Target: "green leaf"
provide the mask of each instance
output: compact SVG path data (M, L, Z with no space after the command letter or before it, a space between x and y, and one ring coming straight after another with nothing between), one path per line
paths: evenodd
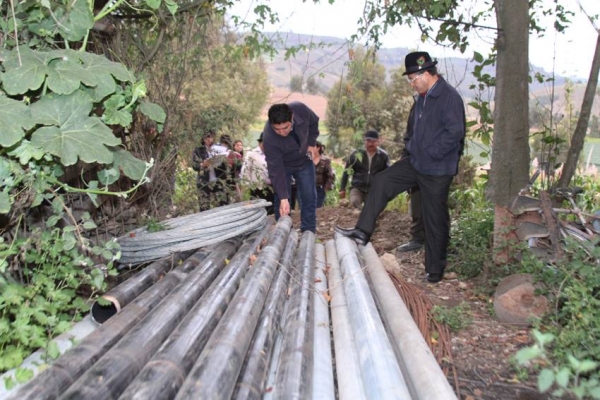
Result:
M543 369L540 373L538 377L538 388L541 393L543 393L547 391L554 383L555 376L553 371L549 369Z
M82 67L79 58L74 51L69 50L64 52L64 57L49 63L47 83L49 88L54 92L60 94L70 94L79 88L82 82L89 86L96 86L98 82L97 77Z
M577 371L579 374L583 374L594 370L597 368L598 364L597 362L590 360L583 360L579 365L579 367Z
M146 0L146 4L151 8L156 10L157 9L160 7L161 1L162 0Z
M542 352L539 346L530 346L532 347L527 347L522 349L517 352L515 356L518 363L519 364L521 365L540 356Z
M96 75L99 80L106 76L110 77L111 75L117 79L124 82L128 81L132 83L135 82L135 78L132 73L127 70L122 64L110 61L104 55L98 55L86 52L80 54L80 58L83 63L82 68L91 73Z
M142 101L139 106L139 110L145 115L151 119L159 123L164 123L166 119L166 114L162 108L158 105L147 101Z
M110 147L110 150L113 152L114 160L112 165L116 168L121 169L126 176L134 180L138 180L142 179L146 170L146 162L136 158L128 151L122 148L118 147Z
M46 225L47 227L51 227L55 226L57 222L61 219L61 216L55 215L51 215L46 221Z
M178 6L176 2L172 0L165 0L165 4L167 8L172 15L175 15L178 9Z
M98 172L98 175L99 181L102 185L107 186L113 183L119 178L120 174L118 170L114 168L109 168L111 169L105 169Z
M31 159L40 160L44 156L45 152L38 147L32 145L30 141L26 140L22 140L20 144L14 149L8 153L11 156L18 158L21 165L27 165Z
M66 166L75 164L79 158L88 163L97 162L107 164L113 162L113 155L104 145L114 146L120 144L120 140L114 136L111 130L96 117L89 117L92 105L91 98L81 90L69 95L48 95L32 106L32 114L36 120L45 125L55 125L38 129L32 136L32 143L48 152L61 158L62 164Z
M56 360L60 355L60 350L58 345L56 341L50 341L48 344L47 351L47 355L51 358L49 359Z
M0 214L6 214L10 211L11 207L10 197L9 195L8 188L6 188L1 192L0 193Z
M19 383L24 383L28 381L32 378L33 378L34 374L33 370L26 368L22 368L20 367L16 369L15 374L16 381Z
M124 109L118 110L111 110L111 112L105 112L102 119L106 124L111 125L119 125L125 127L129 127L132 122L132 117L131 112Z
M40 88L45 80L48 69L47 64L52 57L51 53L33 51L27 47L22 47L20 51L20 55L14 50L11 57L3 63L6 72L2 75L2 79L4 90L10 95L14 95L23 94L30 90L36 90Z
M83 227L85 230L89 230L97 228L97 225L92 221L87 221L83 223Z
M91 272L92 279L92 283L95 288L99 290L101 290L104 282L104 276L103 272L99 269L98 268L94 268Z
M25 136L25 130L31 129L35 124L28 106L21 102L5 97L0 96L0 133L0 145L4 147L10 147L19 142Z
M569 377L570 379L571 372L568 368L564 367L560 369L556 375L556 380L557 384L563 388L566 388L569 382Z
M68 17L66 21L59 25L59 30L64 38L70 41L78 41L84 38L88 32L93 28L94 22L92 14L87 0L74 0L74 2L67 3L72 7L68 10Z

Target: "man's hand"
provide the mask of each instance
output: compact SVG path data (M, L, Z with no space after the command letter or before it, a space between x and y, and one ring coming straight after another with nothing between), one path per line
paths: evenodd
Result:
M280 208L279 210L280 216L285 216L289 215L290 211L290 205L288 199L281 199L280 202Z
M318 155L318 150L316 146L309 146L306 150L312 154L312 159L314 160Z
M346 195L346 191L344 190L340 190L339 193L340 199L345 199Z

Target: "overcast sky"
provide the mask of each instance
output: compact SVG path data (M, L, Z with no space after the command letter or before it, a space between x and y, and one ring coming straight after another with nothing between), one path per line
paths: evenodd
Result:
M267 31L289 31L302 34L347 38L356 33L358 20L361 14L363 1L357 0L335 0L333 4L328 4L328 0L322 0L317 6L310 0L303 2L299 0L240 0L234 9L233 14L240 16L252 15L251 9L258 4L269 4L279 15L279 24L265 26ZM562 0L561 4L576 13L572 25L565 34L548 33L544 38L530 37L530 62L550 72L554 64L556 73L560 75L588 78L598 35L591 23L579 10L577 0ZM473 37L469 40L474 46L463 55L420 41L420 35L417 30L406 27L398 27L386 35L383 41L383 47L402 47L427 51L435 58L440 58L452 56L471 57L474 49L487 55L494 34L487 37ZM590 15L600 14L600 0L578 0ZM551 4L553 0L544 0ZM545 21L551 25L553 21Z

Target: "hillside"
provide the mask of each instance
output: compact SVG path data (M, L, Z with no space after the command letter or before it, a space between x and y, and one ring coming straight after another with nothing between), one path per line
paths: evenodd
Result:
M347 64L349 60L349 45L344 39L333 37L324 37L281 32L267 34L278 40L278 47L282 49L292 46L305 46L306 50L298 52L294 57L286 60L283 50L270 61L266 63L269 80L274 89L268 104L285 101L298 100L303 101L318 109L317 114L324 120L326 116L326 101L323 97L297 93L289 94L289 84L292 77L298 75L303 76L305 80L312 76L318 81L324 94L338 81L347 74ZM451 84L457 87L467 102L476 94L468 87L475 82L471 73L475 64L466 58L440 58L438 67ZM404 57L410 50L406 48L381 48L378 53L378 61L389 71L403 67ZM534 81L530 85L532 104L538 102L543 105L548 105L552 90L551 84ZM555 98L554 113L562 114L566 106L565 87L566 77L558 76L555 80L554 96ZM585 82L575 81L571 95L571 101L577 111L581 105L585 86ZM592 115L600 115L600 101L595 101ZM534 71L547 75L551 74L540 67L533 66ZM495 70L488 66L487 73L494 76Z

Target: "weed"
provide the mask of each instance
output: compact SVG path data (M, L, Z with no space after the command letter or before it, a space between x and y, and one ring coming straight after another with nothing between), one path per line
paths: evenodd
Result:
M436 322L445 324L453 331L458 331L465 328L471 324L473 319L469 305L463 302L459 305L451 308L442 306L434 306L432 310L433 317Z

